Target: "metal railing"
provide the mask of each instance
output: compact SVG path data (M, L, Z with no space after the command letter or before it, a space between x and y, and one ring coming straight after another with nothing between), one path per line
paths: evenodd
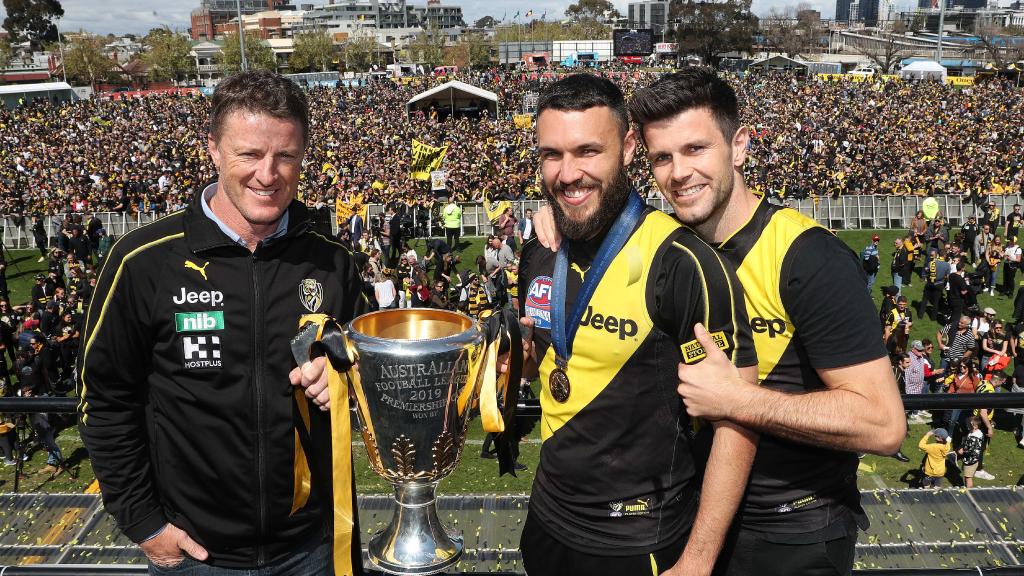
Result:
M923 394L902 396L904 407L909 410L920 409L932 409L937 410L978 407L999 408L1015 408L1024 407L1024 393L998 393L994 394ZM0 576L120 576L149 573L146 564L120 565L103 564L97 565L69 564L23 565L0 565ZM1024 570L1021 566L978 566L970 568L923 568L854 570L854 574L861 576L952 576L963 574L972 574L986 576L1019 576ZM69 397L46 397L18 398L0 398L0 413L35 413L39 412L72 413L77 409L78 399ZM539 400L530 400L518 405L519 416L540 416ZM487 572L493 574L512 576L516 572ZM467 575L482 576L483 572L462 572ZM375 576L380 573L367 569L366 573Z
M916 196L862 196L823 197L784 201L787 205L827 227L836 230L861 229L897 229L908 228L912 218L921 207L924 198ZM36 248L32 230L33 218L8 215L0 218L0 239L8 249ZM97 214L108 235L119 237L132 230L158 219L162 214L152 212L136 214L106 212ZM460 203L463 213L459 236L470 237L486 236L494 229L481 203ZM973 204L963 202L959 195L934 196L948 224L955 227L962 225L970 214L980 214ZM412 219L410 231L413 237L444 237L444 225L430 213L412 208L409 213ZM1014 204L1024 203L1024 199L1017 196L990 196L1003 215L1011 212ZM43 219L49 247L56 246L59 223L57 218L50 216ZM535 211L545 204L544 200L535 199L511 202L517 217L521 217L527 208ZM661 197L649 197L646 202L662 211L671 212L671 208ZM385 205L371 204L368 208L368 219L372 220L384 212ZM336 233L338 229L333 206L329 213L331 230Z

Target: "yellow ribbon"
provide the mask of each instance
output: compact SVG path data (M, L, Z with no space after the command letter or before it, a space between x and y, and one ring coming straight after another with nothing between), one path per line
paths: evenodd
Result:
M479 397L479 403L482 427L485 432L499 433L504 432L505 428L501 410L498 404L498 392L501 391L503 398L508 385L508 370L498 377L497 372L497 357L502 334L498 333L492 341L487 344L484 355L482 382ZM486 319L494 313L490 310L486 310L480 314L481 329Z
M354 520L350 413L348 405L349 392L347 379L333 367L329 359L325 357L329 391L331 420L333 504L333 554L334 572L336 576L349 576L353 575L352 556L352 541ZM298 431L296 431L295 474L292 513L306 505L310 493L311 475L306 455L300 444ZM330 318L323 314L310 314L301 316L299 323L300 327L312 322L318 325L317 342L321 339L324 326ZM309 431L309 401L298 387L295 392L304 425Z

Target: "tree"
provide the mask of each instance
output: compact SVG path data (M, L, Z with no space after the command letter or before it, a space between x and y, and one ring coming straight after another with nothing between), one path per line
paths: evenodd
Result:
M509 42L528 41L547 42L565 40L606 40L611 38L611 31L609 27L595 20L587 19L579 21L566 23L535 21L525 26L504 26L497 28L494 40L496 42Z
M95 90L96 81L106 79L114 68L115 62L103 52L106 42L106 38L86 33L80 32L71 44L65 46L65 69L68 79L80 83L88 82Z
M375 63L379 49L375 36L368 35L352 36L348 40L342 47L342 62L346 71L367 71Z
M997 23L990 20L978 20L975 27L975 36L988 58L996 69L1003 70L1010 64L1024 58L1024 46L1014 42L1015 37L1024 36L1024 29L1013 27L1004 27Z
M773 51L777 51L788 57L796 57L809 52L817 48L819 39L824 32L820 20L812 15L817 13L809 10L805 4L796 7L772 8L766 17L759 20L758 26L765 45Z
M14 50L10 43L0 39L0 70L6 69L10 64L10 62L14 56Z
M64 12L59 0L3 0L7 16L4 21L3 28L9 33L11 42L29 41L33 50L41 49L45 43L57 41L57 27L52 21L63 16Z
M468 40L469 56L469 62L472 67L487 67L491 65L491 56L492 44L488 41L479 37L473 37Z
M588 19L598 21L603 21L607 19L613 19L621 17L620 13L609 0L578 0L576 4L571 4L565 11L565 15L570 18L577 21Z
M326 31L317 30L312 32L301 33L294 36L294 50L289 60L289 71L294 72L316 71L325 72L332 68L334 53L334 45L331 37Z
M191 47L188 36L172 31L166 26L165 28L151 30L144 39L142 43L147 47L147 51L142 58L149 68L150 78L156 81L165 80L180 81L195 73L196 67L194 58L190 55Z
M887 74L892 71L895 67L907 54L907 48L899 43L899 36L888 35L884 37L878 37L874 48L863 48L859 46L853 46L857 51L871 59L879 68L883 74Z
M276 60L271 48L261 40L258 35L252 32L245 32L245 51L248 69L262 69L276 71ZM222 70L227 74L241 70L241 53L238 32L225 34L225 43L219 60Z
M445 60L444 43L444 36L439 34L432 34L430 29L421 33L410 43L409 48L414 57L415 61L423 63L427 68L431 69L446 64Z
M494 17L490 16L484 16L474 22L473 28L480 29L493 28L497 26L498 22Z
M695 54L701 57L704 62L710 65L717 65L720 54L731 51L740 52L750 52L753 45L753 36L758 24L757 18L750 12L751 0L725 0L718 2L711 2L688 0L671 0L670 19L676 22L676 36L680 55Z

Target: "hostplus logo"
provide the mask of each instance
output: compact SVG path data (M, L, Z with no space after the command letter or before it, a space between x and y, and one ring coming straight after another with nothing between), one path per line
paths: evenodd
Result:
M190 369L213 368L217 368L221 367L221 349L219 336L187 336L182 339L183 345L184 367Z

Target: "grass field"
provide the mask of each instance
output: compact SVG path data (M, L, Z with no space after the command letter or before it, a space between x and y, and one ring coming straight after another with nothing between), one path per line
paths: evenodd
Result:
M440 485L440 493L528 493L539 458L540 444L537 429L521 446L521 461L530 468L516 478L498 477L496 461L478 458L483 436L477 421L472 423L461 463L456 471ZM91 467L75 427L71 426L60 433L58 441L70 465L68 471L54 478L38 471L45 465L46 453L37 450L25 465L25 472L21 485L21 491L62 492L83 492L93 480ZM867 456L860 461L859 484L862 489L875 489L883 487L903 488L908 486L907 472L917 469L922 454L917 448L917 442L930 427L925 425L913 425L902 450L911 458L911 463L904 464L892 458ZM1015 484L1024 473L1024 463L1012 433L1015 422L999 412L996 433L985 459L985 468L996 477L993 481L977 480L978 486L999 486ZM891 283L887 267L891 259L893 240L901 231L878 230L842 231L839 235L856 253L861 250L875 233L879 234L881 270L872 296L877 306L880 302L880 287ZM34 274L43 269L44 263L36 263L37 251L13 251L8 258L8 277L12 292L12 301L17 304L27 299ZM390 487L370 470L362 445L355 447L357 482L359 493L382 493L390 491ZM1008 318L1013 307L1010 298L979 295L979 305L993 307L1001 318ZM911 339L934 338L939 326L927 319L915 319ZM463 250L463 267L470 265L482 250L482 240L473 239ZM13 490L13 468L0 466L0 493ZM915 303L920 298L922 285L916 277L913 285L903 291Z

